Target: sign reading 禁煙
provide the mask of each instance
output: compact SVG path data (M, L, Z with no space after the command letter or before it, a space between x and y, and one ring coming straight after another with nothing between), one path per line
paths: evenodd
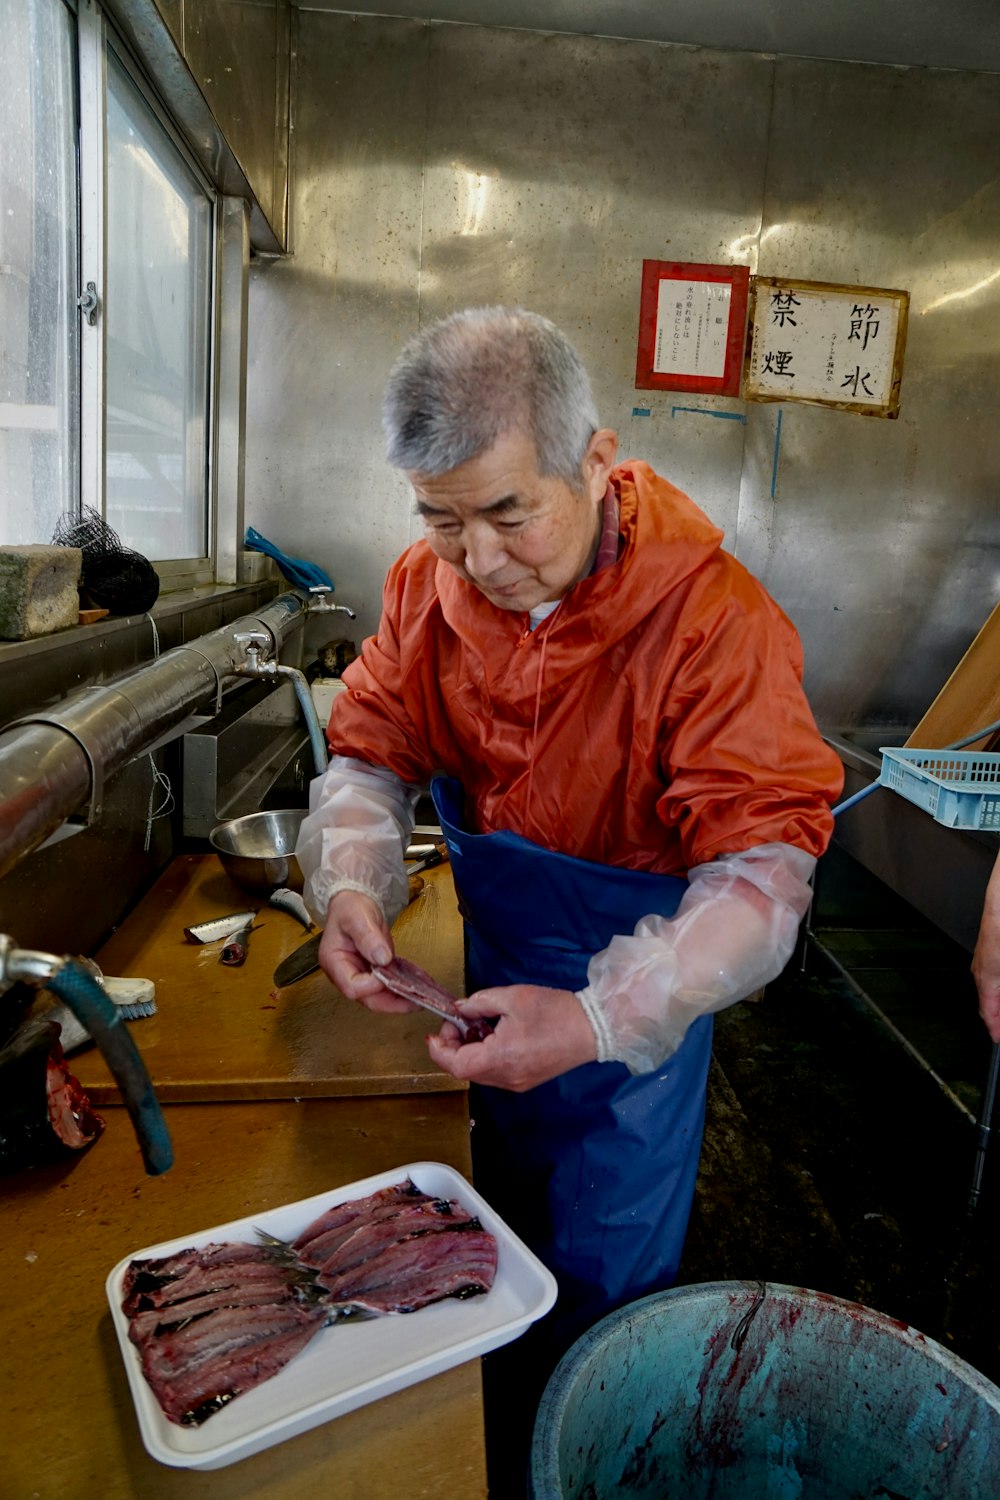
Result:
M763 401L803 401L893 419L898 413L909 298L906 291L760 277L752 280L750 321L752 338L744 370L744 398Z

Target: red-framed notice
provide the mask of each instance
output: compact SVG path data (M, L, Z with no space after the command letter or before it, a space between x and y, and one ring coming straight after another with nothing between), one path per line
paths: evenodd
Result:
M748 267L644 260L635 386L641 389L662 389L739 396L742 376L750 273Z

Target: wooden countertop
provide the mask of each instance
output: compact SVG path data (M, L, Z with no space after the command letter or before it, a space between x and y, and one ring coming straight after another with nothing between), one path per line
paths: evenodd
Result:
M148 1245L287 1203L420 1159L439 1160L470 1176L466 1099L458 1093L363 1100L311 1099L270 1103L175 1105L167 1113L176 1153L175 1167L160 1178L146 1178L125 1110L108 1110L106 1132L88 1151L51 1167L25 1172L3 1181L3 1357L0 1368L0 1494L15 1500L147 1500L305 1500L316 1495L338 1500L481 1500L486 1491L479 1360L471 1361L230 1466L205 1472L165 1467L145 1454L106 1298L104 1279L121 1258Z
M105 975L143 977L155 983L157 1013L129 1025L162 1103L462 1091L466 1087L430 1063L423 1037L439 1023L422 1011L399 1016L374 1014L343 996L320 971L284 989L276 989L272 977L277 964L307 938L306 930L294 919L230 881L215 855L177 857L134 911L95 956ZM424 887L398 919L392 932L399 952L426 969L453 994L464 994L462 926L448 864L423 872ZM218 962L222 944L198 945L185 940L184 927L258 907L260 926L252 934L245 965L229 969ZM119 1102L118 1091L100 1053L94 1048L74 1054L71 1067L96 1105Z

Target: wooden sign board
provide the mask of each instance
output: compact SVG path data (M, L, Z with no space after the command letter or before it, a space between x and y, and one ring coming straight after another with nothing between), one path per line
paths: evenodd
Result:
M802 401L878 417L897 417L909 303L907 291L757 276L752 280L750 303L750 341L745 363L743 396L758 401Z

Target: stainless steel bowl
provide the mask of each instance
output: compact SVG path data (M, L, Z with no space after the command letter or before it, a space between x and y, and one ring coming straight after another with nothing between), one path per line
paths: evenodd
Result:
M250 890L267 893L284 886L301 892L303 881L302 873L294 856L295 843L306 810L300 809L259 812L221 823L212 830L209 841L226 871L240 885Z

